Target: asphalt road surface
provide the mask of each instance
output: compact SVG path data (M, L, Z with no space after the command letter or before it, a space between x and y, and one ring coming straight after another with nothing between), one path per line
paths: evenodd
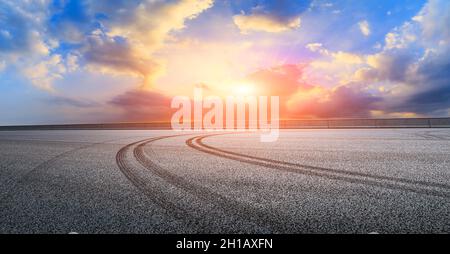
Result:
M278 233L450 233L450 129L355 129L351 130L282 130L278 141L274 143L259 143L259 133L217 133L157 131L102 130L90 131L0 131L0 233Z

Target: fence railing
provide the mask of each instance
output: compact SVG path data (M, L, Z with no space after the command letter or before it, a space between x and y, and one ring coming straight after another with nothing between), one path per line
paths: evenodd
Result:
M450 128L450 117L445 118L402 118L380 119L318 119L280 120L280 129L328 129L351 128ZM114 123L92 124L73 124L51 125L34 125L12 126L0 126L0 131L17 130L144 130L148 129L159 130L168 130L172 128L170 122L151 122L149 123Z
M391 119L332 119L310 120L285 120L280 122L280 128L288 129L305 128L328 128L332 129L345 128L450 128L450 118L393 118Z

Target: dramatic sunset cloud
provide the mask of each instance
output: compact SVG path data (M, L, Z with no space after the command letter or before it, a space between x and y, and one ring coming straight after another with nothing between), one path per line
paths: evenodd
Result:
M0 106L10 109L0 116L0 124L123 121L149 121L169 119L170 98L177 95L192 96L193 87L208 87L205 93L223 96L234 93L238 87L252 87L252 93L280 96L282 118L450 116L450 2L445 0L393 1L336 1L316 0L306 1L254 0L250 1L176 0L0 0Z
M282 32L291 29L299 28L301 23L300 17L296 17L289 20L284 21L275 19L270 16L262 14L255 14L251 15L238 15L234 16L234 22L239 28L242 32L247 33L252 30L257 31L274 32L272 33Z
M272 33L278 33L294 29L300 28L301 22L301 13L308 5L308 1L296 1L281 0L277 1L259 1L246 12L242 9L240 14L233 16L234 22L243 33L248 33L252 31L260 31Z
M122 121L130 122L151 121L161 121L168 120L168 115L167 113L171 111L170 104L171 100L170 97L165 96L161 93L143 90L135 90L129 91L114 98L109 102L111 105L119 107L121 110L119 119L122 119Z

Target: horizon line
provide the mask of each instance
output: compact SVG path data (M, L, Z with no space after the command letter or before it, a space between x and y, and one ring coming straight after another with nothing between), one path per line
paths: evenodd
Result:
M280 119L280 129L311 128L398 128L430 128L434 127L438 128L442 127L446 128L450 127L450 117L417 117L413 118L331 118L309 119ZM149 121L147 122L118 122L96 123L79 123L75 124L71 123L57 124L35 124L13 125L0 125L0 131L11 130L91 130L97 130L144 129L158 129L167 130L171 129L171 121ZM195 122L191 120L191 125Z

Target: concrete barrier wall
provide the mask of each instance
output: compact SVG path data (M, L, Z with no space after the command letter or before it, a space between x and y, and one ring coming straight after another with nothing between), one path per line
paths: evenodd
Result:
M395 119L331 119L309 120L282 120L280 123L280 128L285 129L325 129L354 128L450 128L450 118L397 118ZM130 130L143 130L147 129L162 130L167 130L171 129L171 124L167 122L155 122L151 123L117 123L95 124L83 124L61 125L39 125L17 126L0 126L0 131L17 130L119 130L123 129Z

